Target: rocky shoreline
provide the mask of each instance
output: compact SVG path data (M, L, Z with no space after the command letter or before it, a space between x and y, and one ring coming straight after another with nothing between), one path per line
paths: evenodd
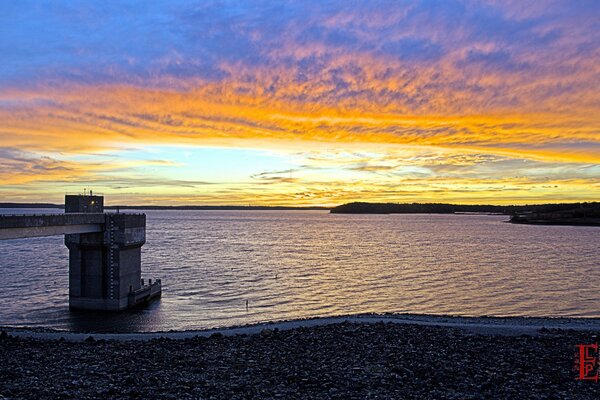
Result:
M235 399L392 399L415 398L457 399L510 398L544 398L589 399L600 397L600 383L576 380L575 357L577 343L597 343L600 332L553 329L543 329L535 335L508 335L475 332L449 327L377 322L373 323L342 322L284 330L264 328L257 334L224 335L217 332L208 337L199 336L180 339L157 338L146 341L90 339L83 341L53 340L14 337L4 333L0 339L0 398L21 399L37 398L86 399L96 398Z

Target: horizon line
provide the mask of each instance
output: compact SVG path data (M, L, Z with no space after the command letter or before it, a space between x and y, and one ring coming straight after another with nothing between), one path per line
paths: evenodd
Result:
M128 208L277 208L300 209L331 209L341 206L354 203L371 204L392 204L407 205L411 204L428 205L432 205L475 206L512 207L535 206L549 205L590 204L600 203L600 200L588 201L581 201L554 202L538 203L510 204L478 203L462 203L440 202L383 202L355 201L347 202L332 206L318 205L255 205L217 204L219 205L205 204L189 204L171 205L143 204L130 205L126 204L105 205L104 207L108 209L121 208L119 207ZM7 205L15 205L24 208L29 208L25 206L33 206L30 208L42 208L39 206L44 206L56 208L64 208L65 204L61 203L29 202L0 202L0 208L11 208Z

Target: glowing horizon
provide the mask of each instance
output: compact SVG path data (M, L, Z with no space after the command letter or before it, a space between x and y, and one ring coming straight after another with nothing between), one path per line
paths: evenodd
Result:
M4 60L0 68L0 202L61 202L63 194L87 188L106 194L108 204L336 205L352 201L423 202L510 204L588 201L600 200L600 32L600 6L599 2L426 1L380 1L348 4L344 2L209 2L193 5L188 2L108 4L101 2L26 2L0 4L0 52Z

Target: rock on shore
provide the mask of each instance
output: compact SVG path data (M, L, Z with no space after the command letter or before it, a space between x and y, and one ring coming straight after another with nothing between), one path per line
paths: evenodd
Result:
M86 399L90 398L241 399L372 399L430 398L435 399L533 398L600 399L600 383L576 381L575 361L576 344L598 342L598 335L590 332L546 331L538 336L504 336L478 335L451 328L377 323L373 324L342 323L333 325L294 329L285 331L265 330L260 334L229 336L215 334L208 338L199 337L182 340L158 339L147 341L88 340L83 342L53 341L14 338L5 335L0 338L0 398L37 398Z

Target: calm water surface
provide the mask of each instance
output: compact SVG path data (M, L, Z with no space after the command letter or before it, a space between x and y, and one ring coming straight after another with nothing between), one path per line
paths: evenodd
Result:
M367 312L389 312L466 315L600 317L600 227L529 226L505 224L506 216L440 215L339 215L315 211L148 211L147 216L147 242L142 249L144 278L163 278L163 298L145 309L117 314L70 312L68 308L68 253L61 236L0 241L0 325L47 327L71 330L118 331L147 331L197 329L285 319Z

